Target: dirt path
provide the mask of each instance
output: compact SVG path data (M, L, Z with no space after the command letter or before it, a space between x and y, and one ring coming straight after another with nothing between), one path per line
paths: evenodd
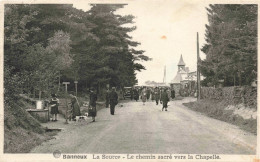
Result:
M154 102L147 102L144 107L141 102L132 102L122 103L122 107L117 106L115 116L110 115L109 109L104 108L98 112L97 121L91 124L89 118L87 122L78 123L72 122L66 126L62 122L56 123L56 127L64 128L56 137L56 139L51 140L33 149L31 153L51 153L56 150L59 150L63 153L120 153L162 153L185 154L255 154L256 150L256 136L241 130L237 127L233 125L204 116L196 112L190 110L182 105L183 102L188 102L194 100L194 98L185 98L184 100L172 101L170 103L169 112L161 111L161 105L156 106Z

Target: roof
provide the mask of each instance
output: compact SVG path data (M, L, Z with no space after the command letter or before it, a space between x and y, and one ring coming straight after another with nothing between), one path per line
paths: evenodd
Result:
M182 77L180 73L177 73L177 75L175 77L172 81L172 83L180 83L182 81Z
M182 55L181 55L178 65L179 66L185 66L185 63L184 63Z

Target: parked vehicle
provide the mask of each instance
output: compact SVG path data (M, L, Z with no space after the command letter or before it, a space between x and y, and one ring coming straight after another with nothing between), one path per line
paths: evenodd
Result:
M124 99L129 98L130 100L131 96L132 87L124 87L123 92L124 92L123 97Z

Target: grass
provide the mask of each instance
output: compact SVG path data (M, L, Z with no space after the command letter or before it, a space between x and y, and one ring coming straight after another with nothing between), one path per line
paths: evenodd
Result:
M212 100L206 99L205 99L198 101L194 102L184 103L183 104L192 110L200 112L210 117L223 121L239 126L240 128L244 130L252 133L256 135L257 133L257 120L255 119L244 119L243 117L233 114L233 110L225 110L225 106L226 107L229 105L224 101Z
M50 133L45 133L45 130L36 119L32 117L29 113L24 110L29 107L33 106L20 100L19 100L4 106L4 153L26 153L30 152L31 149L45 141L52 139L55 134L54 132Z
M48 140L52 139L55 134L56 136L56 132L41 133L43 134L33 132L19 127L18 127L11 130L9 129L5 129L4 136L5 134L4 149L4 153L29 153L31 149L35 147Z

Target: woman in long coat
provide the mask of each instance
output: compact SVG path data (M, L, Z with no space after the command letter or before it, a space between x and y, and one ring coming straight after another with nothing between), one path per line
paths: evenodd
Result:
M151 99L152 101L155 100L154 90L152 88L151 93Z
M144 106L147 98L147 92L145 87L142 91L141 95L143 104Z
M72 120L76 121L74 120L76 120L76 116L80 116L81 115L80 111L80 107L77 99L76 96L75 96L71 94L70 97L71 95L71 101L72 115Z
M92 117L92 121L95 122L95 118L97 114L96 105L97 98L97 94L95 93L93 88L91 88L90 91L89 103L88 116L91 116Z
M57 114L59 113L58 108L59 104L59 100L56 95L57 94L52 94L52 99L50 101L51 112L50 112L52 115L52 121L58 121L57 120ZM55 120L54 119L55 117Z

